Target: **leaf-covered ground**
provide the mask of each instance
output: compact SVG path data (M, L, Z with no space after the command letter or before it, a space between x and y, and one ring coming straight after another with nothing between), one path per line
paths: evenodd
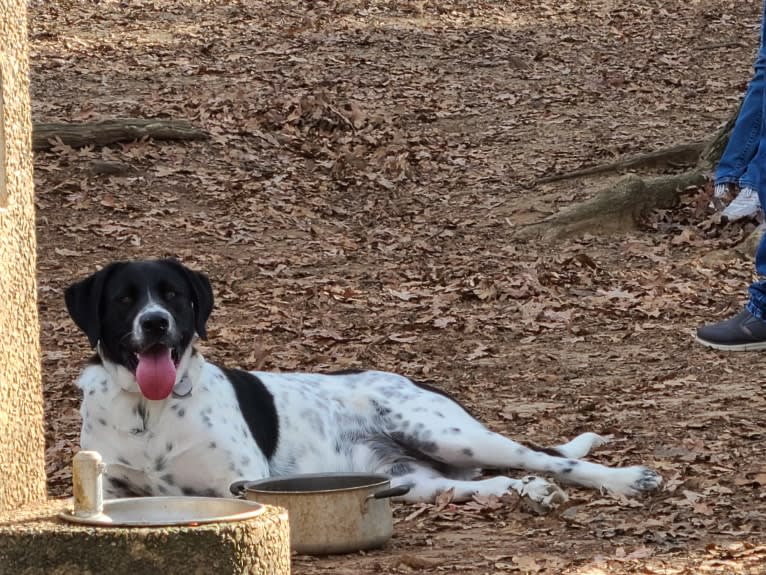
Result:
M69 461L78 441L78 397L72 382L89 350L64 311L62 291L67 284L113 259L174 255L211 275L218 301L203 350L210 359L248 368L316 370L374 366L432 380L467 403L495 430L545 445L591 430L616 436L594 459L609 464L650 464L667 478L663 493L633 501L570 488L571 501L559 512L542 518L526 512L513 499L396 507L396 536L385 550L334 558L294 558L295 573L753 573L766 571L766 459L764 455L766 407L759 354L724 355L700 348L690 339L694 326L738 311L753 269L747 259L708 257L742 238L753 224L722 227L710 219L704 190L691 190L680 209L654 214L641 231L613 239L590 237L557 245L514 242L513 230L585 198L613 180L608 176L534 187L534 178L709 136L723 123L742 95L757 44L760 6L756 1L607 0L579 1L269 0L214 3L187 0L61 1L30 4L34 120L81 121L120 117L186 118L212 133L208 143L139 142L102 149L75 150L62 146L36 156L40 299L50 487L53 496L69 493Z

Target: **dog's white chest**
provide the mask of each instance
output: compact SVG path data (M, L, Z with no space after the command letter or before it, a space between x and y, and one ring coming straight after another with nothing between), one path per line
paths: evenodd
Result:
M126 392L102 385L96 380L96 385L83 389L81 446L101 453L107 465L106 495L189 495L228 496L230 483L240 479L264 477L268 472L267 462L258 449L242 417L236 409L227 409L231 404L224 401L211 401L212 393L201 389L195 390L187 397L155 402L144 400L140 394Z

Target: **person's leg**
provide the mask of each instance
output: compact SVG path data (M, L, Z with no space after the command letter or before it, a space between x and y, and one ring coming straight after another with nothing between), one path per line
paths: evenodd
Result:
M766 280L760 279L750 286L750 300L742 311L728 320L698 328L696 338L698 342L709 347L729 351L745 351L766 349ZM766 0L764 0L764 19L761 25L761 41L754 80L760 78L761 85L760 89L761 97L758 115L761 119L756 148L740 178L740 185L756 190L761 206L766 205L766 127L763 122L766 117L766 97L764 97L764 76L766 72L766 29ZM756 251L755 262L756 272L762 278L766 277L766 234L762 239ZM748 91L749 98L760 91L753 81ZM751 109L748 113L755 117L755 112Z
M731 319L697 328L696 341L711 348L727 351L753 351L766 349L766 280L761 279L752 283L749 289L750 298L745 308ZM766 174L764 170L766 166L766 154L759 150L766 150L766 131L753 163L763 168L751 170L761 199L761 205L766 205ZM762 238L756 250L755 261L756 273L762 278L766 277L766 233Z
M755 72L750 82L726 147L717 166L715 174L715 185L739 184L741 178L745 172L758 147L762 121L764 88L764 70L762 66L756 66ZM761 58L756 61L757 65Z
M766 326L766 281L762 278L766 278L766 234L764 234L755 251L755 270L760 279L750 284L750 301L747 302L747 312L764 324ZM761 205L766 205L766 181L762 181L758 189L761 191ZM763 168L757 175L766 180L766 175ZM760 162L766 162L766 154L763 154L764 158L760 158ZM766 103L763 108L766 109ZM758 154L757 158L762 154Z
M753 351L766 349L766 281L760 280L753 283L749 288L750 298L745 308L735 316L727 320L697 328L696 341L708 347L726 351ZM756 250L756 270L759 276L766 276L766 236L764 234Z
M764 101L766 101L766 0L764 2L758 54L754 66L754 74L749 85L739 113L727 145L718 164L715 175L715 189L714 196L720 200L727 196L731 187L738 186L740 191L736 198L721 213L730 220L734 220L755 215L763 205L758 196L757 174L752 172L757 168L754 159L764 147L759 143L763 140L762 127L764 120Z

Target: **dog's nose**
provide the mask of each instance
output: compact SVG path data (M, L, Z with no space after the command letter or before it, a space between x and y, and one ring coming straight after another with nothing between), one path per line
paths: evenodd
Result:
M140 318L140 326L143 332L150 335L163 335L168 331L169 325L169 321L166 314L158 313L149 313Z

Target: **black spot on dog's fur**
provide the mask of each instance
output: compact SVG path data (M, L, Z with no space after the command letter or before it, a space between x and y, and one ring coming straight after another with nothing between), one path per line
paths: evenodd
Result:
M407 462L397 462L392 465L389 470L390 475L395 477L409 474L414 471L414 466Z
M148 429L147 428L148 415L146 405L143 401L139 401L135 407L135 413L141 421L140 429L144 430Z
M279 436L279 430L278 417L273 396L262 382L255 375L241 370L221 368L221 369L233 386L240 410L251 433L261 451L268 460L275 454Z
M374 399L371 399L370 402L372 406L375 411L375 414L379 417L386 417L391 414L392 410L387 406Z
M473 457L474 453L472 449L468 448L463 448L462 451L463 455L464 455L468 457Z
M328 372L324 372L323 375L336 376L351 375L355 375L365 373L370 370L361 369L349 368L348 369L344 369Z
M119 495L127 495L131 490L132 486L126 481L122 479L114 477L107 477L107 481L108 481L112 488L119 491Z
M393 432L389 434L395 442L417 452L428 454L434 453L439 450L436 442L419 439L415 434L408 434L401 432Z
M525 447L522 448L522 452L524 448L549 455L557 457L561 457L562 453L555 448L539 446L529 442L519 442Z
M168 473L161 476L160 475L160 480L164 482L168 485L173 486L175 485L175 479L173 475L173 474Z
M433 386L428 383L412 380L410 380L415 386L419 388L433 393L446 398L450 400L462 409L469 415L475 418L474 416L468 408L452 396L446 392L438 388Z
M214 489L210 488L206 489L197 489L189 487L182 487L181 490L184 496L210 497L220 497L219 493Z
M562 474L568 474L572 473L573 469L580 463L576 460L574 460L570 459L565 462L569 466L564 468L561 471Z
M121 478L113 477L107 477L107 480L113 488L117 491L117 495L121 497L147 497L153 495L147 485L142 487L131 483Z
M198 490L190 487L184 486L185 487L181 487L181 491L184 496L197 496L201 493Z

